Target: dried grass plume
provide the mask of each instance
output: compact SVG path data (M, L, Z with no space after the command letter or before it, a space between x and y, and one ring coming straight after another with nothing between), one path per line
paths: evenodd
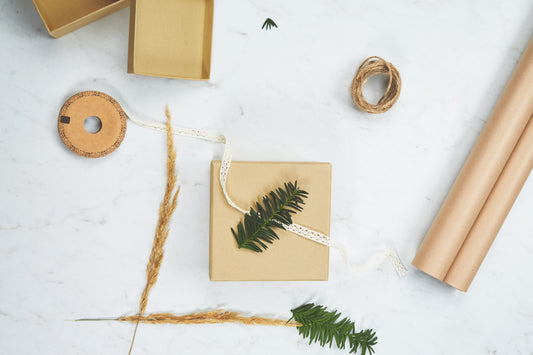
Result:
M152 249L146 271L147 281L140 300L138 315L136 315L137 322L130 347L129 354L131 354L139 322L146 309L150 291L157 281L162 262L164 255L164 246L169 234L169 224L171 217L177 206L177 199L180 187L176 188L176 183L177 179L175 166L176 154L174 146L171 123L171 116L167 106L166 108L167 148L168 152L167 157L167 179L165 192L163 200L159 208L159 217L155 232Z
M140 317L138 315L126 316L115 319L122 322L138 322L152 324L209 324L232 323L239 323L249 325L280 326L293 327L300 326L300 323L293 321L288 322L284 320L260 317L255 316L249 317L243 316L237 312L232 312L220 310L189 314L180 316L169 313L162 313L145 315Z

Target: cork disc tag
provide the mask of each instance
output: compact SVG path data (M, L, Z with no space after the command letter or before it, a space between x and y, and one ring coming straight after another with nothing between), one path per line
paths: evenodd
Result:
M126 130L126 114L116 100L106 94L96 91L84 91L76 94L68 99L63 106L59 114L58 121L58 130L63 143L72 151L81 156L92 158L102 157L109 154L118 148L124 138ZM86 130L84 126L85 120L93 115L101 121L101 129L95 133L91 133Z

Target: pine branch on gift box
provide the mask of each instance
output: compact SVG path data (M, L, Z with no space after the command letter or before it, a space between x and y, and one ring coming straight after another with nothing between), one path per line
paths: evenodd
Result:
M268 248L267 243L271 244L279 238L273 228L280 228L284 230L286 225L292 224L292 215L303 210L304 200L309 193L299 188L296 180L294 184L290 182L284 184L284 188L280 187L272 191L263 197L262 204L256 202L256 209L250 208L249 213L244 216L244 221L239 222L236 232L232 227L231 230L239 248L243 248L251 250L255 252L261 252Z
M374 353L373 347L377 342L377 338L374 331L369 329L355 333L355 323L346 317L339 321L341 314L336 311L327 311L325 306L310 304L306 304L290 311L294 314L289 321L293 319L302 325L296 327L303 338L309 338L309 343L317 342L323 347L328 344L330 348L334 342L339 349L344 349L348 340L350 348L350 353L355 353L361 348L361 355L370 354Z

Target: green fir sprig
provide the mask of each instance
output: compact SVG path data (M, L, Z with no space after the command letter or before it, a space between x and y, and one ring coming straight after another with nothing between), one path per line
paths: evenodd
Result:
M307 192L299 188L296 181L293 183L289 182L284 184L284 187L279 187L263 197L262 204L256 202L256 209L250 208L249 213L244 216L244 221L239 222L236 232L232 227L231 229L232 233L239 247L251 250L255 252L261 252L268 248L267 244L271 244L279 238L273 228L279 228L285 230L285 225L292 225L292 215L302 211L304 203L304 199L308 196Z
M300 335L304 338L309 338L309 343L317 342L323 347L328 344L330 348L334 342L339 349L345 349L347 341L350 348L350 353L355 353L360 349L362 355L374 353L373 346L377 344L377 339L376 334L371 328L355 333L355 323L346 317L340 320L341 314L336 311L327 311L326 306L312 304L305 304L295 309L291 309L292 315L289 321L293 319L302 325L297 327Z
M277 24L270 18L267 18L263 24L261 28L262 29L270 30L273 27L278 28Z

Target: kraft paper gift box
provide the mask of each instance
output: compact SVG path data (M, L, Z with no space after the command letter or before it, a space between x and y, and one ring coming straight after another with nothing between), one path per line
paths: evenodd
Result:
M128 73L153 76L199 80L208 80L210 76L211 50L213 19L213 0L132 0L130 10L130 33L128 63Z
M211 165L211 203L210 226L210 280L215 281L251 281L328 280L329 266L329 247L280 229L275 228L280 239L268 245L268 249L260 253L254 252L247 249L239 249L231 231L244 218L243 214L229 205L224 197L219 180L220 161L213 161ZM293 222L329 236L330 228L331 183L331 163L299 162L232 162L227 181L227 191L234 202L242 208L248 210L266 194L288 182L297 180L299 187L309 193L302 211L293 216Z
M80 28L106 16L128 6L130 0L33 0L35 6L47 30L51 36L57 38Z

